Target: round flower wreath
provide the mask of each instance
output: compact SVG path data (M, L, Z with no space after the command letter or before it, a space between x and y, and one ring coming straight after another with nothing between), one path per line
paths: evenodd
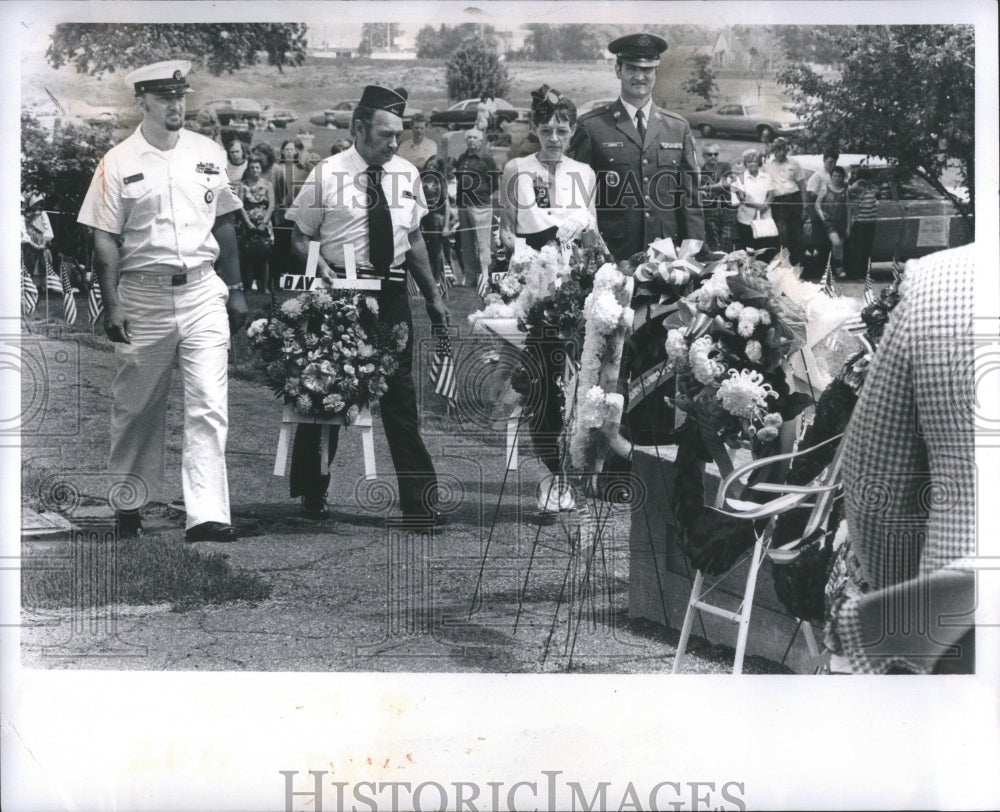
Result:
M302 415L321 418L343 416L350 420L356 417L361 407L375 405L387 389L389 379L398 368L398 355L407 345L408 328L405 322L390 326L378 321L378 300L356 292L319 290L273 305L268 317L256 320L247 328L250 345L256 352L268 383L277 396L292 406Z

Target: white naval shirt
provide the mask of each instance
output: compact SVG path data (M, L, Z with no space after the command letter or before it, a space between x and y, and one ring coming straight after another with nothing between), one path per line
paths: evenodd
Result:
M122 237L119 272L123 273L169 267L182 271L214 263L220 251L212 231L217 217L240 209L242 205L232 192L226 171L227 159L222 147L204 136L180 129L177 144L171 150L160 150L145 140L140 128L106 154L98 166L78 217L78 222Z
M357 265L370 265L368 241L368 198L364 176L368 165L353 146L347 150L324 159L310 173L286 215L308 237L321 243L321 255L329 265L339 268L344 267L343 244L354 244ZM418 170L413 164L397 155L383 165L381 185L388 201L393 229L394 247L393 267L401 266L410 247L409 233L418 227L422 218L428 211Z

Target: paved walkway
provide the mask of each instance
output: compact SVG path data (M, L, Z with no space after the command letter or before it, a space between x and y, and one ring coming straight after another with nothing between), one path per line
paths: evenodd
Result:
M233 603L182 611L163 607L114 607L84 618L79 612L24 610L23 655L26 665L66 668L335 671L549 672L569 670L602 673L670 672L677 634L647 621L628 618L628 509L596 503L608 522L597 550L574 547L576 513L548 522L534 510L534 491L543 469L522 439L520 469L505 475L503 436L443 412L431 391L423 391L424 434L444 485L450 524L430 537L385 526L395 484L384 436L376 420L375 438L379 480L364 481L360 437L348 431L332 468L331 519L316 524L300 518L298 504L287 499L287 480L272 474L281 406L262 385L234 378L230 390L231 431L227 455L234 520L245 536L237 544L200 544L199 549L223 552L233 566L257 572L272 585L271 598L256 605ZM40 357L64 359L66 374L47 382L43 407L26 423L24 456L34 474L25 481L30 490L68 483L77 495L63 509L69 516L106 494L107 416L114 357L94 341L32 338ZM181 391L173 386L168 423L167 493L179 496ZM151 511L150 531L165 544L183 544L183 517L165 507ZM728 673L731 651L694 647L684 671ZM28 542L31 551L72 554L68 543ZM778 664L748 659L746 672L784 671ZM452 304L458 313L470 307L460 301ZM424 315L416 312L418 337ZM473 295L466 289L456 289L457 297Z

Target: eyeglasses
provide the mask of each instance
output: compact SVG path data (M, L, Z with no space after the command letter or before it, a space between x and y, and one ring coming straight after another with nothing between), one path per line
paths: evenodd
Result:
M718 156L720 152L706 152L703 154L707 157Z

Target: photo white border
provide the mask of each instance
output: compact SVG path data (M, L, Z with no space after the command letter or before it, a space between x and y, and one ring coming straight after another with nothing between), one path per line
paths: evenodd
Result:
M337 781L476 782L488 793L486 782L544 781L541 770L558 770L592 794L599 781L612 781L608 796L616 804L630 781L642 797L660 781L743 782L746 808L1000 808L1000 640L1000 562L984 572L981 581L978 673L973 677L878 678L520 675L79 672L23 670L18 662L19 593L16 574L2 570L3 809L268 810L285 808L283 770L330 770ZM966 21L977 25L977 230L983 255L982 316L1000 315L997 233L997 9L993 2L900 2L697 3L435 3L405 2L256 3L14 2L0 8L7 45L1 52L3 103L0 107L3 279L0 324L18 321L14 228L19 182L19 46L52 21L230 21L237 10L243 21L332 20L486 22L522 18L551 23L597 21L645 23L952 24ZM0 448L3 500L0 523L4 557L18 555L18 449ZM979 448L981 552L998 556L996 537L997 449ZM17 402L10 375L0 369L0 402ZM1000 413L994 399L987 414Z

